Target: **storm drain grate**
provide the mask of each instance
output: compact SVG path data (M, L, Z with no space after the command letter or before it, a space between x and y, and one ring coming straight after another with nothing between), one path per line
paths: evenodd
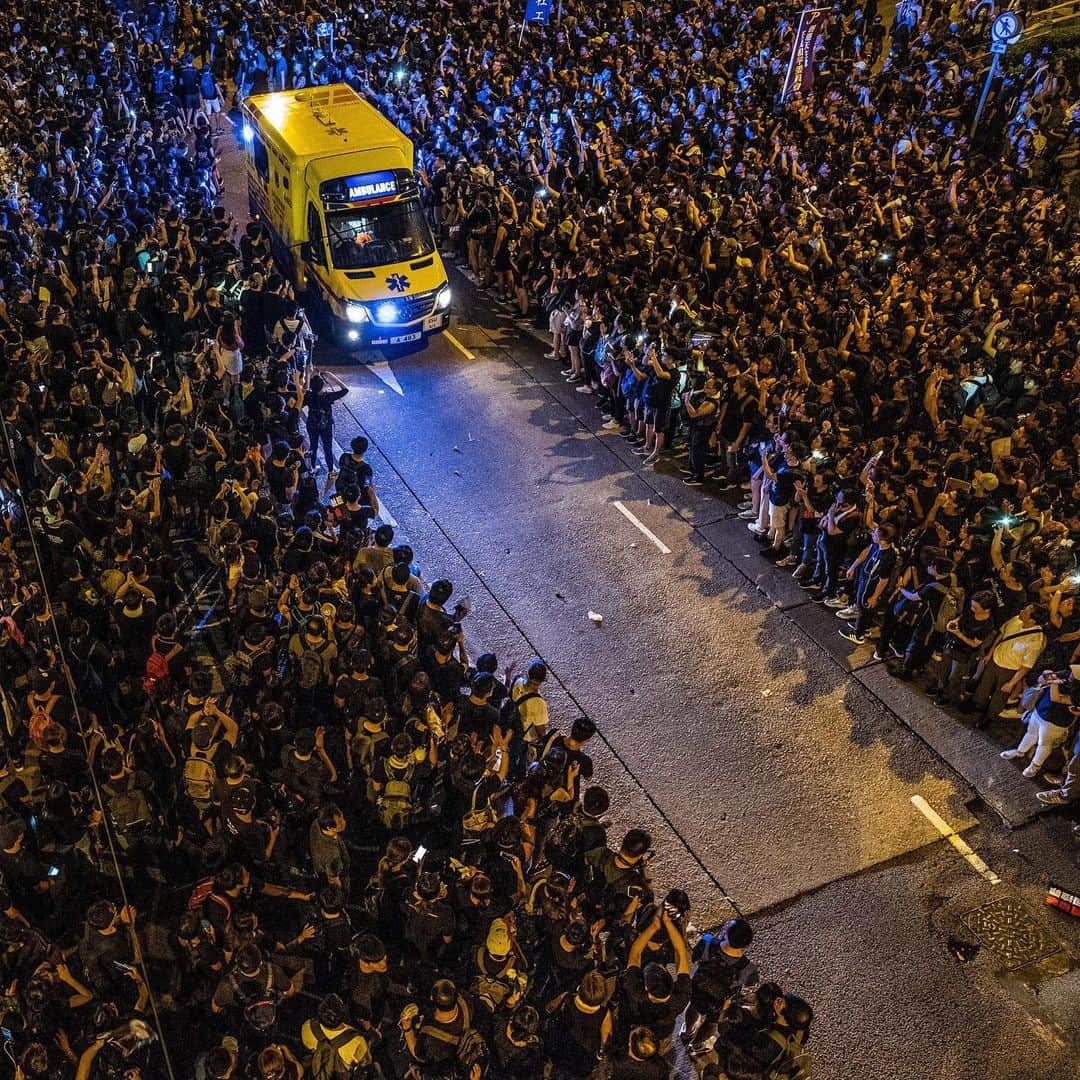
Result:
M1060 945L1041 928L1018 899L1010 896L1001 898L973 910L962 916L961 921L981 942L1004 960L1008 969L1016 969L1061 951Z

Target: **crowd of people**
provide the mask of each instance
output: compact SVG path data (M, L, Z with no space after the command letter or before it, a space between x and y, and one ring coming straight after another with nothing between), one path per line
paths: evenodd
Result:
M365 46L364 64L350 74L422 145L434 215L461 261L519 320L551 333L551 358L579 393L594 396L606 432L627 440L645 468L680 469L686 485L737 494L739 512L768 557L842 620L838 633L976 724L1017 745L1001 751L1043 787L1032 794L1046 805L1080 804L1080 616L1078 612L1080 236L1076 227L1080 132L1077 73L1045 47L1011 57L974 134L971 127L985 73L991 5L901 5L888 29L873 4L835 3L810 94L779 101L797 16L781 8L683 5L576 11L546 32L527 27L519 49L496 18L462 42L450 7L381 49Z
M1080 138L1077 72L1045 46L1010 54L975 131L971 128L987 65L992 4L902 4L888 27L874 4L834 3L810 94L779 100L799 13L781 8L676 3L566 7L556 25L515 29L523 12L504 6L444 4L422 15L324 8L305 25L250 17L238 30L227 69L242 94L344 79L373 100L417 142L431 213L449 251L522 322L551 333L551 358L580 393L594 396L606 433L626 439L647 468L680 467L687 486L740 495L738 510L769 557L843 620L838 632L947 705L1017 746L1001 751L1045 787L1032 794L1050 806L1080 801L1078 568L1080 247L1076 225ZM316 18L334 22L334 42L315 33Z
M515 675L488 653L470 657L450 581L422 582L414 553L383 523L364 437L335 452L334 407L346 388L310 363L310 328L261 228L229 217L215 160L229 108L248 93L345 80L367 95L416 140L430 212L447 246L522 319L551 331L551 358L649 467L684 459L687 485L741 495L740 511L770 557L845 622L840 631L978 722L1011 722L1027 775L1051 780L1038 797L1050 805L1080 800L1077 583L1080 248L1068 194L1077 162L1076 74L1041 52L1013 61L972 138L989 6L910 5L887 27L872 4L836 3L810 94L779 101L798 11L723 3L565 4L559 23L518 32L522 11L501 3L303 9L205 2L43 7L18 0L0 12L0 406L4 437L0 550L0 925L2 1048L19 1078L165 1077L669 1077L677 1060L710 1078L806 1078L811 1006L757 973L745 919L699 934L685 893L650 880L651 836L636 827L609 835L610 796L592 772L593 720L548 717L542 660Z
M760 974L749 955L753 929L740 917L702 934L685 891L651 879L652 837L623 823L588 754L598 727L588 717L549 718L542 660L516 674L487 653L470 657L451 582L422 581L415 554L379 517L378 488L362 434L336 446L333 409L347 388L311 363L311 331L258 226L235 221L221 204L215 140L232 137L220 118L232 95L254 88L253 40L290 59L272 70L291 84L332 73L305 69L291 49L302 19L240 6L96 3L54 8L18 1L0 11L0 417L2 421L0 571L0 1049L17 1080L290 1078L663 1078L690 1067L713 1079L807 1078L811 1006ZM374 43L404 19L371 19ZM464 51L468 15L455 24Z

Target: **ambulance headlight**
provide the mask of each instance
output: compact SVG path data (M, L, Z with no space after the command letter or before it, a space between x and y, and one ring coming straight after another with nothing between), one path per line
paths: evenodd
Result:
M443 286L438 295L436 300L435 309L440 311L447 310L450 306L452 298L452 293L449 284Z
M376 321L382 324L388 324L396 322L398 318L398 309L396 303L392 301L384 301L377 306L376 311Z
M363 323L368 321L368 313L365 307L362 303L351 301L347 303L345 308L347 320L352 323Z

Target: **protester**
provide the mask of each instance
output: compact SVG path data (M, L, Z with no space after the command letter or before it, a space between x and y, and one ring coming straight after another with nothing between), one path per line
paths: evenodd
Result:
M4 697L0 890L9 1046L23 1076L164 1075L165 1049L181 1072L213 1077L543 1075L664 1076L687 999L686 1039L707 1075L805 1077L811 1007L757 976L743 919L697 941L685 896L657 891L648 872L651 837L637 828L607 842L608 792L591 780L593 720L550 715L541 659L503 683L490 653L470 665L449 581L424 587L380 512L364 438L333 460L334 378L310 365L310 330L263 230L223 209L215 140L228 136L219 103L269 89L348 81L416 140L429 212L446 244L527 323L553 331L551 360L651 468L687 456L687 485L746 493L740 511L773 558L905 677L926 677L944 701L1028 727L1018 748L1052 785L1043 802L1080 805L1071 667L1080 657L1076 594L1078 325L1075 212L1064 195L1077 155L1076 75L1045 53L1012 60L973 140L966 132L986 35L983 14L910 4L891 30L854 2L836 5L810 93L778 103L798 12L676 2L659 11L567 3L560 27L518 29L514 6L449 3L413 12L373 5L290 14L202 0L182 7L152 1L132 7L9 4L0 15L0 297L3 530L0 534L0 684Z

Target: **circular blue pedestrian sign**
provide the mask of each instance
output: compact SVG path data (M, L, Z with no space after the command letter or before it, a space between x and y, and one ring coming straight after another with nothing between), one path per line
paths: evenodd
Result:
M1023 25L1018 13L1011 11L1007 11L997 16L992 25L991 32L991 37L994 42L1001 42L1007 44L1014 44L1021 39L1023 31Z

